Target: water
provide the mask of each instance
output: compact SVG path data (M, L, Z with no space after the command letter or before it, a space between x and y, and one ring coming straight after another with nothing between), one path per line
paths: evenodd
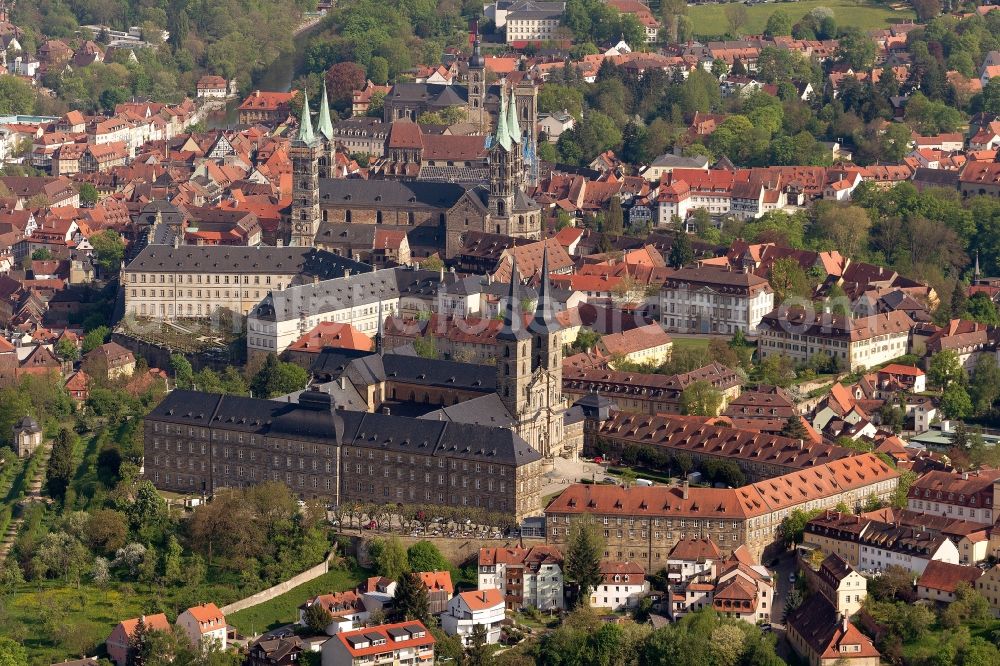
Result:
M295 46L294 50L283 53L261 74L254 80L254 88L263 91L285 92L290 90L296 72L300 67L304 59L304 51L310 37L320 30L321 22L299 33L295 38ZM242 98L228 100L224 111L214 112L208 116L208 129L224 128L237 124L238 120L238 108L242 102Z

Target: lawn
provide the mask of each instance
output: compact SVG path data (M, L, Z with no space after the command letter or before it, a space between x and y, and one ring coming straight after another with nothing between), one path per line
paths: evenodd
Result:
M914 13L908 8L897 11L886 6L865 2L853 2L849 0L800 0L793 2L760 4L747 7L747 23L740 29L743 34L762 34L769 17L774 11L780 8L789 15L794 23L817 7L826 7L832 10L838 26L850 26L864 29L885 28L890 23L914 18ZM729 26L725 11L726 4L709 4L688 7L688 12L696 36L720 36L729 32Z
M671 351L687 350L691 349L696 350L707 350L710 340L708 337L672 337L673 346Z
M361 568L352 569L335 569L313 580L303 584L271 600L231 615L227 619L231 625L236 626L244 635L254 635L298 620L298 607L310 597L320 594L344 591L354 588L371 573Z

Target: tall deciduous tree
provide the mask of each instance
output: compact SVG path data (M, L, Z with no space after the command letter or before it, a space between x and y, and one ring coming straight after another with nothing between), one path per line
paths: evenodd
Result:
M681 403L682 413L687 415L708 416L716 416L722 404L722 394L707 381L699 380L691 384L681 392Z

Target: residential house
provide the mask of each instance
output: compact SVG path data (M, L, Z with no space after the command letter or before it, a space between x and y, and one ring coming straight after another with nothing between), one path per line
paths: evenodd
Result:
M602 580L590 594L590 600L589 605L594 608L618 611L635 608L651 588L645 578L645 571L642 565L634 562L624 562L603 560L600 567Z
M98 372L105 374L108 380L113 380L123 377L131 377L135 370L136 360L132 352L116 342L108 342L97 347L83 357L83 365L92 373Z
M917 598L944 603L950 603L956 600L956 591L959 585L964 583L974 590L978 580L985 573L980 567L933 561L928 564L916 582Z
M881 662L879 653L872 643L847 617L843 615L821 594L812 594L807 600L789 614L786 620L787 637L795 652L811 666L879 666Z
M360 626L370 615L366 607L362 596L358 591L350 590L344 592L321 595L309 599L303 604L299 606L299 625L306 625L306 611L315 604L320 604L331 616L331 621L325 629L326 634L333 636L343 632L352 630Z
M399 623L380 625L338 634L322 645L321 666L363 666L373 664L383 664L387 666L433 666L435 657L434 652L435 638L419 620Z
M179 614L176 623L177 627L181 629L195 647L207 648L211 643L224 651L227 644L227 624L224 615L213 602L191 607Z
M822 562L813 580L816 584L816 591L826 597L839 614L849 617L855 615L861 608L867 595L867 579L863 576L846 560L835 553L830 553Z
M308 651L308 645L301 637L294 635L273 635L269 633L249 644L246 660L247 666L295 666L303 661L303 654Z
M1000 618L1000 564L997 564L985 571L981 577L976 580L974 585L975 589L987 599L994 617Z
M165 614L158 614L129 619L118 623L106 640L105 645L110 659L118 666L127 666L131 661L129 657L131 641L140 622L147 631L160 631L166 633L172 631Z
M459 636L464 644L468 644L474 629L477 625L485 628L488 644L499 643L502 624L505 618L505 608L504 597L498 589L488 588L486 589L460 593L449 601L445 612L440 618L442 630L449 636Z
M526 607L542 610L564 609L564 579L562 569L563 558L559 550L551 546L540 545L527 548L517 546L506 548L481 548L479 558L478 589L496 589L502 592L507 610L519 610Z
M450 600L454 595L454 587L452 583L450 571L443 571L416 572L428 592L429 612L433 615L437 615L446 611Z

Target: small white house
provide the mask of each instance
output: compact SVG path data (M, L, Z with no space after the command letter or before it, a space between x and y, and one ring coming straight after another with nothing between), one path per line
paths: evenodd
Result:
M465 644L469 643L471 635L476 625L482 625L486 630L488 644L499 643L502 623L505 617L504 598L498 589L485 589L461 593L450 600L446 611L440 618L442 630L449 636L459 636Z
M602 581L591 593L590 600L591 607L615 611L624 610L636 607L641 599L649 592L649 584L645 579L644 570L642 566L636 563L603 561L601 565Z
M563 133L574 128L575 124L575 118L565 110L546 114L540 114L538 125L541 131L545 133L547 140L552 143L557 142L559 137Z
M227 644L227 626L224 614L220 610L213 602L189 608L177 616L176 625L187 635L193 645L205 647L214 642L221 649L225 649Z

